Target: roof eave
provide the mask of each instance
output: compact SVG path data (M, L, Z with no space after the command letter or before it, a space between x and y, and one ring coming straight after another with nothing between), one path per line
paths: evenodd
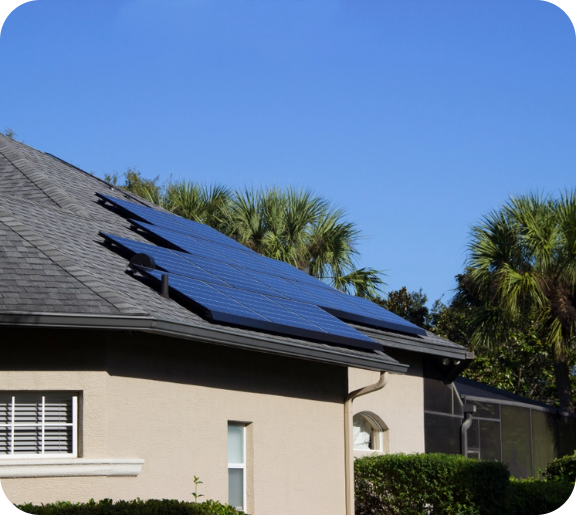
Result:
M419 341L415 338L398 337L393 334L384 334L381 332L376 333L375 331L365 330L367 328L358 328L368 336L382 345L386 347L432 355L464 360L474 358L474 354L464 347L458 346L452 346L437 344L428 340Z
M227 331L225 327L202 327L144 316L49 313L5 312L0 314L0 326L59 328L123 330L139 331L232 347L343 366L403 374L409 369L408 365L393 361L383 360L380 356L367 354L363 356L347 354L336 347L323 349L315 348L293 341L280 340L271 335L254 336L246 336Z

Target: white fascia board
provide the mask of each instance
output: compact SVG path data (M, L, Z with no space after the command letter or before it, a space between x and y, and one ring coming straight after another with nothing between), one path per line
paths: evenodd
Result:
M140 459L113 459L55 458L53 459L20 459L0 460L0 478L48 477L96 476L136 476L140 474L144 461Z

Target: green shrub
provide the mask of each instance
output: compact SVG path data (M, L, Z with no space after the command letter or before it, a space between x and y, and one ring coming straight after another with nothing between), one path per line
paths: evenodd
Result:
M508 513L512 515L536 515L547 514L561 507L569 498L574 488L574 483L558 481L545 481L529 479L527 480L518 480L514 479L510 481L509 496L509 509Z
M474 460L457 455L437 454L395 454L366 457L355 461L356 515L420 515L430 513L437 515L479 515L499 513L507 513L508 503L509 472L506 466L500 463Z
M573 455L569 455L553 460L548 466L543 474L544 478L549 481L565 481L574 483L576 480L576 450Z
M120 501L114 502L108 498L97 502L92 500L87 503L79 503L61 502L39 506L30 504L16 506L26 513L42 515L162 515L239 515L243 513L228 505L224 505L218 502L209 500L202 503L193 503L174 500L151 500L143 501L139 499L130 501Z

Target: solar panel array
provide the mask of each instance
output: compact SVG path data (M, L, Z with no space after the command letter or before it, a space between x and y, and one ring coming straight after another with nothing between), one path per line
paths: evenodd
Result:
M411 334L425 334L424 330L393 314L368 300L342 293L288 264L264 257L208 226L137 204L99 193L99 197L117 208L128 217L133 225L152 239L171 248L136 241L105 233L100 233L106 240L131 255L141 253L152 255L159 270L140 269L149 277L159 281L164 273L168 275L170 288L202 310L215 321L367 349L381 349L377 343L341 321L346 320Z

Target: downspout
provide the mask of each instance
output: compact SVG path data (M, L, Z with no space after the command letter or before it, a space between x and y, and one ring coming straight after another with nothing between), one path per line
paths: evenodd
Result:
M346 398L344 406L345 428L344 426L345 448L345 482L346 504L346 515L354 515L355 508L354 477L353 434L353 400L358 397L377 391L385 387L387 380L387 372L381 372L380 380L377 383L358 389L350 393Z

